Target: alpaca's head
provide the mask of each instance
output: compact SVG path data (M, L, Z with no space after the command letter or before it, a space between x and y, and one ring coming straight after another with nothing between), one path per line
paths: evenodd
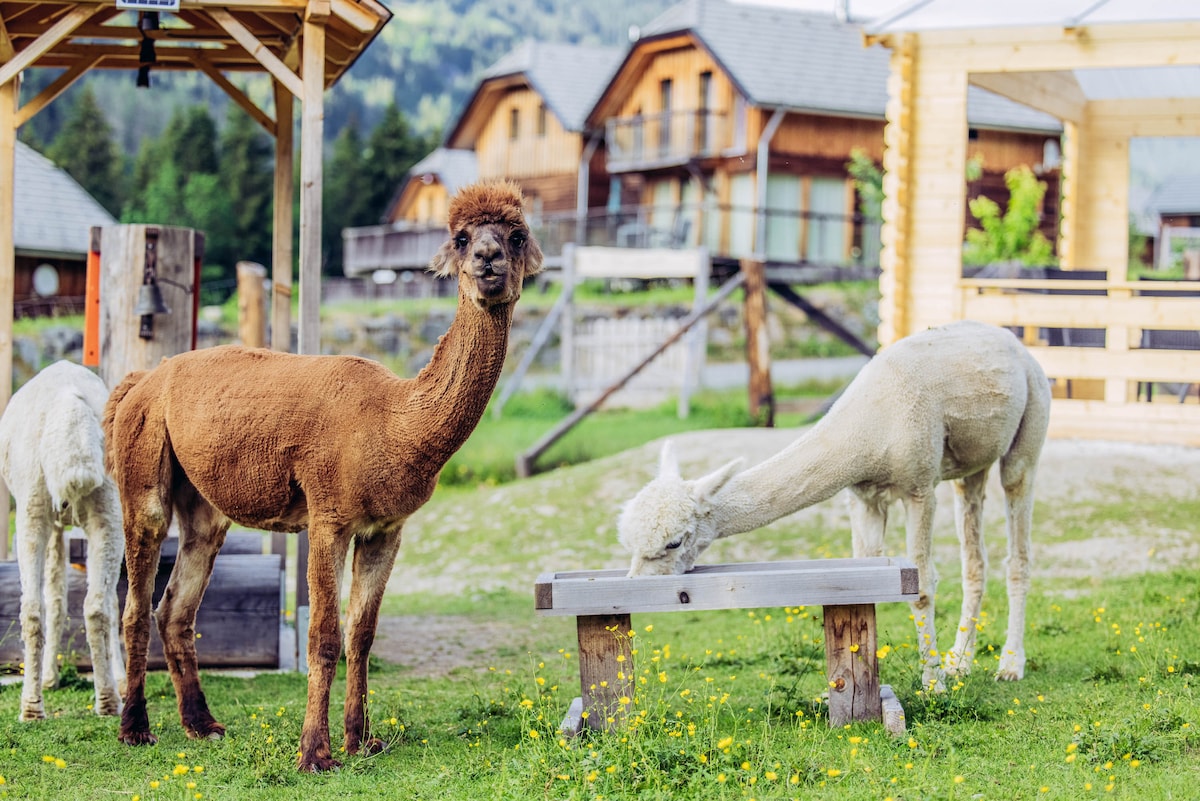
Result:
M519 298L524 279L542 271L543 255L524 218L522 190L510 180L470 185L459 191L450 204L448 224L450 236L431 260L430 270L444 277L457 275L461 293L483 309L514 302Z
M692 569L698 556L720 535L710 515L715 503L715 496L726 483L742 466L742 460L738 459L699 479L686 481L681 477L672 445L669 441L664 444L660 457L658 475L622 508L618 521L619 542L633 555L629 576L682 574Z

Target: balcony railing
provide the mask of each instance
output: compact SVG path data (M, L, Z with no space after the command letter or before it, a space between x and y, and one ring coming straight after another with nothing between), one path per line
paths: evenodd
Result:
M673 206L627 206L615 210L595 208L582 217L573 212L548 213L530 221L550 267L559 265L565 243L630 248L685 248L705 246L713 259L734 260L765 255L766 262L783 265L878 268L880 247L880 223L861 216L773 210L764 210L766 237L764 254L754 249L759 222L754 208L708 204ZM425 267L447 236L443 225L411 226L382 225L343 230L345 275L352 276L366 275L378 270L419 270Z
M732 144L728 116L722 113L708 110L671 112L610 119L607 124L607 170L612 173L685 164L690 160L715 156Z

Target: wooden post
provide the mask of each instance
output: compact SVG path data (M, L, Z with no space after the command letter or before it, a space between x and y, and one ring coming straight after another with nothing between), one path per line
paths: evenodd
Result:
M100 294L102 298L100 321L100 357L99 376L112 389L129 371L153 368L163 359L192 349L195 324L195 259L203 244L203 236L192 229L165 226L120 225L104 227L101 232L100 257ZM134 314L140 290L148 279L147 264L152 262L156 282L169 313L149 315L149 338L142 336L142 316Z
M6 405L11 395L12 373L12 333L15 269L14 225L14 193L17 101L19 77L14 77L0 85L0 413ZM0 505L5 523L0 538L0 559L7 560L9 556L8 516L10 501L8 487L0 480ZM6 62L15 56L7 36L0 35L0 63ZM0 24L0 34L4 33Z
M631 617L627 614L582 615L577 618L582 707L579 724L595 730L614 731L620 727L631 707L634 694L634 670L630 637ZM574 724L564 721L564 728Z
M769 339L766 327L766 293L765 262L747 259L741 261L740 269L745 277L744 288L745 297L744 308L747 359L749 367L749 414L756 425L774 427L774 401L770 373Z
M834 727L858 720L882 720L882 707L876 650L875 608L873 604L856 604L852 605L827 605L823 607L829 698L829 724Z
M266 302L265 283L267 272L263 265L247 261L237 262L238 320L239 339L244 346L257 348L264 347L266 343Z
M324 18L319 16L322 4L324 13L328 14L328 4L315 0L309 3L307 16L303 26L302 59L303 89L301 135L300 257L300 296L299 353L320 354L320 287L322 252L321 240L322 222L322 182L324 121L323 102L326 31Z
M271 345L272 349L286 352L291 350L291 305L293 281L293 227L294 99L287 87L273 81L276 115L273 209Z

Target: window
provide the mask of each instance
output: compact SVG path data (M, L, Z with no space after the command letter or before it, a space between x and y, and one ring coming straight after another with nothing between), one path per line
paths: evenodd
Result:
M519 109L515 107L510 109L509 128L509 140L516 140L519 136Z
M545 104L539 104L537 115L537 135L543 138L546 134L547 124L547 113Z
M713 104L712 99L713 90L712 75L710 71L700 72L699 79L696 130L696 150L701 153L707 153L712 150L711 135L709 120Z
M664 154L670 150L670 130L673 83L671 79L665 79L660 82L660 105L659 126L659 135L658 140L660 149Z

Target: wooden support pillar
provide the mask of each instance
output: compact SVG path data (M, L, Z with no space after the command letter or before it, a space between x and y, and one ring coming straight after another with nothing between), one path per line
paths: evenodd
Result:
M829 605L823 607L829 701L829 722L831 727L839 727L856 720L880 720L882 716L881 690L878 676L875 611L874 603L873 604Z
M746 331L746 349L749 368L749 414L756 425L773 427L775 407L770 372L769 339L766 324L766 295L765 262L747 259L741 261L740 268L744 277L744 315Z
M300 215L300 305L299 352L303 354L320 354L320 287L322 252L321 238L322 226L322 177L324 120L323 104L326 33L325 18L328 14L328 2L324 3L324 17L319 14L320 1L314 0L310 5L303 27L302 59L301 184Z
M276 114L273 216L271 323L271 349L287 352L291 350L291 302L293 291L293 203L294 191L293 180L294 158L294 98L290 91L277 81L273 81Z
M240 343L248 347L260 348L266 345L266 302L265 283L267 272L264 266L254 262L242 261L237 263L238 325Z
M634 670L630 636L632 617L628 614L582 615L577 618L582 701L578 721L564 720L564 730L586 727L595 730L614 731L621 727L631 706L634 693Z
M0 412L11 398L12 372L12 329L15 273L14 218L14 198L16 123L19 78L15 77L0 85ZM0 509L4 514L3 519L7 521L10 502L9 489L0 480ZM8 560L10 551L7 523L0 534L0 560ZM6 37L0 36L0 64L14 56Z

